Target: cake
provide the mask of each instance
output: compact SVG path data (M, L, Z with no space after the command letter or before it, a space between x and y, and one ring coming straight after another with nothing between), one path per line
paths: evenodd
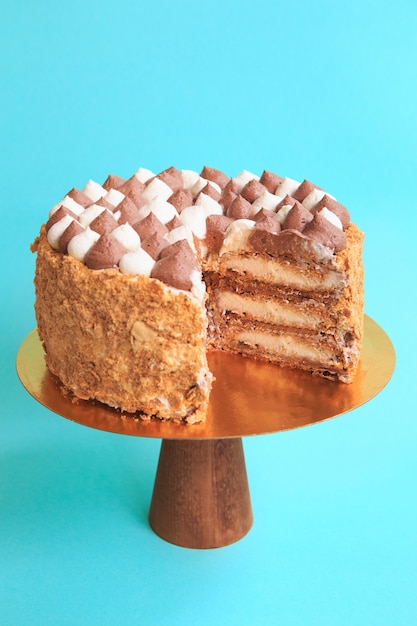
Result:
M171 167L157 174L142 167L127 179L110 174L102 185L89 179L83 189L72 188L51 210L31 248L37 253L35 277L35 310L39 335L44 348L47 367L74 400L95 400L143 419L158 418L194 423L205 419L213 379L206 360L208 350L222 350L308 372L341 383L351 384L358 368L363 334L363 277L362 254L363 233L351 222L348 210L331 195L307 180L299 181L264 170L260 176L245 170L231 178L220 170L205 166L200 173Z

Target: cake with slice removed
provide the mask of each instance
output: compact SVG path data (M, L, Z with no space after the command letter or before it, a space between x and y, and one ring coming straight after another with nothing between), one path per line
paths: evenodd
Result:
M349 212L333 197L306 180L300 182L265 171L259 177L245 170L231 179L218 169L204 167L200 173L171 167L157 174L141 167L129 180L110 175L102 185L89 181L82 190L73 189L52 209L31 249L37 252L35 280L36 295L35 312L48 368L75 398L99 401L142 418L176 419L191 423L205 419L212 378L207 363L207 350L220 349L298 369L345 383L353 381L359 362L363 328L363 279L362 250L363 234L350 220Z

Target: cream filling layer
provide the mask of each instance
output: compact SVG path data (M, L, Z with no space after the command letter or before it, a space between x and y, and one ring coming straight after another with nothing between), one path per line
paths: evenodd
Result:
M326 362L331 363L335 355L330 350L305 342L294 336L273 335L252 331L242 331L236 335L235 340L242 343L263 348L270 353L282 358L305 359L313 362L317 362L321 365Z
M232 255L224 255L221 259L219 266L223 269L230 271L236 271L259 281L307 291L314 290L321 291L325 291L337 289L342 289L346 283L342 273L334 270L327 270L323 272L312 273L312 272L307 273L301 268L298 269L291 266L288 262L284 262L277 260L265 259L261 257L251 258Z
M289 303L279 302L264 298L254 296L248 297L228 291L224 291L219 293L217 297L217 306L221 312L228 311L234 312L254 319L269 324L318 330L323 323L322 317L311 309L302 309Z

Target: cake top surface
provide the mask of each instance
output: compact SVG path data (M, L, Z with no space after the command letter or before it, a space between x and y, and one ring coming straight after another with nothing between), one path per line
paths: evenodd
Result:
M235 252L243 252L266 255L272 258L281 257L303 258L317 262L326 262L346 246L345 230L351 221L347 209L332 196L306 179L301 182L266 170L259 176L246 170L231 178L220 170L205 166L200 173L171 167L157 174L141 167L128 179L110 174L102 185L90 179L82 190L73 187L51 210L45 227L48 241L53 249L74 257L94 271L117 268L124 274L132 275L143 274L160 280L169 286L201 296L203 289L198 259Z

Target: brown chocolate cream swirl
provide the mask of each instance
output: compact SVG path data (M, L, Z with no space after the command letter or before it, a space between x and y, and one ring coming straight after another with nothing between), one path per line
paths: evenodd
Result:
M93 245L85 256L84 262L90 269L97 270L112 268L117 266L121 258L126 252L126 250L122 244L113 236L104 233Z
M198 270L198 266L195 255L189 245L185 240L181 240L167 247L162 251L159 259L155 264L151 274L151 278L156 278L168 285L178 289L189 291L193 285L192 274Z

